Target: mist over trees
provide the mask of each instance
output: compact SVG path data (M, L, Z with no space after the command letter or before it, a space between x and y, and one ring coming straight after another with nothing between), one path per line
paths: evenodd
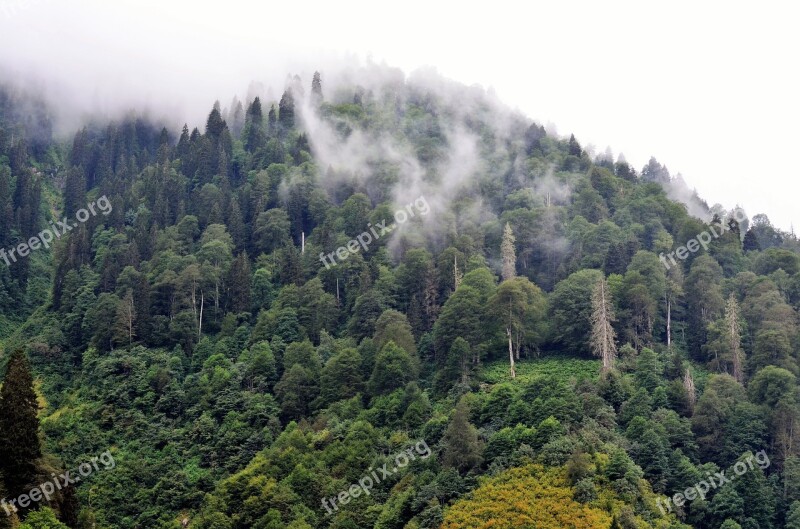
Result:
M749 218L701 202L654 157L640 172L608 153L593 157L574 135L559 138L484 92L429 76L410 77L378 67L348 81L328 84L325 72L289 77L283 90L210 105L203 126L166 127L137 114L82 124L66 142L53 137L47 105L0 88L0 249L8 251L103 196L114 208L90 217L45 247L0 264L0 342L5 376L0 395L0 493L16 499L49 476L110 449L117 466L9 518L0 513L0 527L151 528L477 528L493 521L508 527L735 528L792 529L800 523L799 346L800 248L794 234L778 231L763 213ZM770 466L756 466L732 483L670 512L661 512L656 503L763 450ZM730 229L667 269L659 257L701 234L714 219ZM379 468L395 468L397 453L408 454L409 464L374 482L369 493L339 495ZM412 456L423 440L431 457ZM329 514L321 502L332 497L338 502Z

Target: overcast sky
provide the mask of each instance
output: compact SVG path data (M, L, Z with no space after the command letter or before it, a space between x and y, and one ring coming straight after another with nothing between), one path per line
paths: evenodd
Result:
M306 73L368 58L410 71L428 65L452 79L493 89L502 100L543 124L552 123L560 134L574 133L584 146L592 144L599 153L609 146L640 169L652 155L685 178L711 204L742 205L750 215L762 212L784 230L798 220L796 203L800 172L794 162L799 137L800 95L798 8L788 3L757 2L741 8L730 2L555 2L437 2L432 0L395 2L391 9L376 1L274 2L227 0L223 2L151 0L0 0L0 66L12 67L15 78L31 72L73 107L100 106L108 110L145 105L197 121L217 98L226 104L235 93L244 96L251 79L274 85L279 92L287 73Z

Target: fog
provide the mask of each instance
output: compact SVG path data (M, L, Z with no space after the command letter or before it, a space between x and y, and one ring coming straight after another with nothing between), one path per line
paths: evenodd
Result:
M639 170L653 154L709 201L730 208L740 203L749 213L766 212L776 225L788 230L794 218L798 171L790 158L798 141L800 82L791 67L800 38L791 26L794 7L768 2L757 10L725 4L676 2L658 7L625 0L610 7L593 2L542 5L501 2L477 6L462 3L409 1L389 8L362 1L282 3L130 0L100 1L0 0L0 80L42 90L56 106L58 131L67 133L90 115L112 117L133 109L166 121L177 132L182 122L201 126L215 99L227 106L235 94L245 101L257 93L278 98L289 75L299 75L306 84L317 69L333 88L333 79L384 64L401 69L409 80L431 65L447 78L488 88L488 94L566 136L573 132L583 145L602 153L608 144ZM468 163L470 142L463 129L447 131L457 138L459 165ZM472 170L453 166L452 171Z

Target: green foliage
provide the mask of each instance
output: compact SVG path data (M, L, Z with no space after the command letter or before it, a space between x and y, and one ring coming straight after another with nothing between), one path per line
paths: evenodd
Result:
M309 99L298 78L291 78L279 100L255 99L212 108L203 130L168 131L139 116L85 126L69 142L53 141L43 116L18 117L31 102L0 87L0 248L9 248L103 195L115 206L22 261L0 268L0 338L8 374L0 393L0 488L10 498L62 468L111 449L119 463L50 502L53 509L23 513L24 527L69 526L172 529L187 520L191 528L448 528L492 525L683 529L672 515L660 516L652 492L680 491L751 453L766 449L775 464L749 473L676 513L699 529L799 527L798 478L800 252L798 240L759 215L740 223L716 206L712 215L732 229L665 271L661 257L710 228L668 196L692 194L654 158L639 174L626 163L592 155L573 137L560 139L474 90L445 84L438 87L389 73L323 90L320 74L313 77ZM612 297L620 361L604 374L588 348L592 289L605 275ZM352 240L392 222L395 212L415 210L408 168L421 177L430 217L417 216L353 250ZM337 496L405 450L416 456L407 466L344 503ZM734 377L725 300L739 307L744 370ZM475 139L475 171L453 171L463 133ZM319 121L311 130L299 113L308 106ZM509 337L518 376L509 378ZM327 154L337 153L359 164L333 163ZM422 439L430 449L428 458L413 450ZM337 508L328 514L322 499L336 498Z
M34 484L38 458L42 455L39 436L38 401L34 388L33 379L28 360L24 352L19 349L11 354L7 364L0 394L0 474L11 497L16 497L26 492Z
M23 524L19 526L19 529L68 529L68 526L58 521L54 513L51 509L44 507L44 508L31 512L25 519Z
M368 383L368 389L371 395L381 395L403 387L416 378L418 371L417 361L404 349L396 345L393 341L388 341L376 356L374 369Z

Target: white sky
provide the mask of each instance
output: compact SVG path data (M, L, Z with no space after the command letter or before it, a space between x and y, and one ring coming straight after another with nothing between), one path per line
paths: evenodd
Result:
M800 120L799 9L788 2L641 2L505 2L468 2L402 1L389 8L376 1L293 1L271 2L232 0L221 2L170 0L0 0L0 63L20 71L33 71L46 82L57 81L60 96L79 91L86 100L69 103L138 106L145 102L158 108L179 110L191 118L204 114L218 97L225 105L236 92L243 96L250 80L261 80L281 88L287 73L303 73L366 57L409 71L431 65L448 78L493 88L502 100L542 123L553 122L561 135L573 132L583 145L592 144L599 153L609 146L640 169L651 155L687 180L711 204L742 205L750 215L764 211L777 226L787 230L797 218L795 207L800 171L792 161L797 150Z

